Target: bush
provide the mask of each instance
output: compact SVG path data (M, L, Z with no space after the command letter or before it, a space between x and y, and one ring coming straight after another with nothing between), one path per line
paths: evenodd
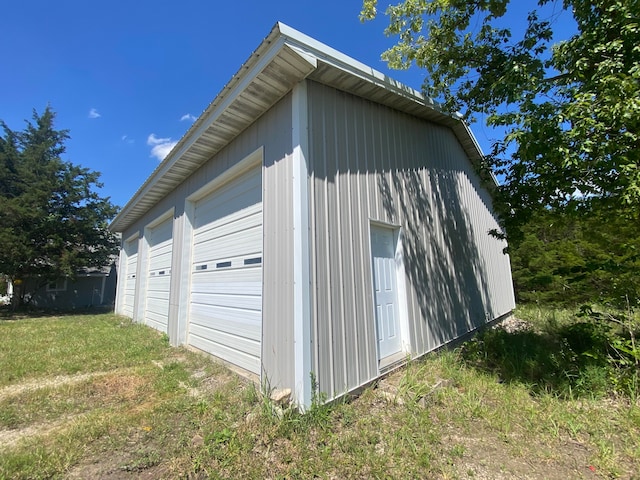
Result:
M462 347L462 356L467 363L498 375L501 381L508 382L517 381L528 385L532 393L548 392L567 398L577 396L601 397L614 392L636 398L638 390L640 351L635 341L635 331L622 329L618 323L606 321L605 317L575 314L572 322L560 325L549 316L546 323L533 329L510 333L501 328L487 329Z

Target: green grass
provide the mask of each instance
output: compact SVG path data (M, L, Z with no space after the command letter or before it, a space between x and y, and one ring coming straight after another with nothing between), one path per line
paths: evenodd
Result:
M149 333L145 327L133 324L123 319L115 319L110 315L83 315L14 320L0 320L0 338L4 339L0 352L0 387L31 378L35 379L55 375L71 375L80 372L97 372L138 365L148 361L151 356L160 356L167 346Z
M559 344L540 329L541 340L506 333L502 352L509 352L512 341L533 359L521 360L515 354L491 356L477 340L455 350L425 356L368 388L359 397L325 405L318 401L305 416L289 409L281 413L253 386L204 356L179 348L170 348L162 335L111 314L0 321L3 348L0 354L0 478L137 478L143 474L149 478L632 478L640 462L640 408L624 395L569 395L560 384L549 382L543 389L531 381L532 372L544 373L544 354L551 355ZM569 325L576 321L568 315L555 323Z

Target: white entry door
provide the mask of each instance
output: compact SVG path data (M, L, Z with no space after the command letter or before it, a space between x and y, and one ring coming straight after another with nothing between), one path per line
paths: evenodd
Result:
M399 319L398 296L398 287L395 257L396 244L394 231L389 228L371 225L371 238L373 278L375 298L376 324L379 359L383 359L401 351L402 344Z

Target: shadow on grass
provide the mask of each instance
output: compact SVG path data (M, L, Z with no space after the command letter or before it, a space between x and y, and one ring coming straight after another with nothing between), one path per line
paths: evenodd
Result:
M57 317L66 316L99 314L112 312L113 308L109 306L105 307L101 306L97 306L79 309L62 310L50 308L50 309L37 308L25 306L14 308L10 305L0 305L0 321L18 320L30 318L40 318L56 316Z
M589 322L578 322L567 326L550 326L544 331L522 330L514 332L509 332L499 327L481 332L473 339L462 346L461 350L463 359L466 364L482 371L497 375L500 381L505 383L518 382L527 385L532 394L548 393L564 398L587 397L599 397L609 394L614 390L629 390L623 381L630 372L637 380L637 371L620 369L619 353L611 345L611 335L609 325Z

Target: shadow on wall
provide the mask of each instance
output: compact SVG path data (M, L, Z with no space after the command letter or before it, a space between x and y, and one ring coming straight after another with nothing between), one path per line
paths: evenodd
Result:
M410 283L410 293L419 307L422 326L422 335L418 334L416 341L428 342L418 346L418 351L434 348L462 335L494 318L499 313L492 310L488 266L480 246L499 241L488 236L489 227L476 215L488 215L486 199L464 169L451 168L447 170L439 168L426 170L406 169L378 175L378 186L383 197L382 202L389 217L403 219L403 250L405 270ZM389 176L394 183L393 188L401 197L401 201L395 202L392 197ZM469 210L470 206L474 202L481 203L474 219ZM495 249L501 249L502 245L496 245ZM478 238L484 234L488 238Z

